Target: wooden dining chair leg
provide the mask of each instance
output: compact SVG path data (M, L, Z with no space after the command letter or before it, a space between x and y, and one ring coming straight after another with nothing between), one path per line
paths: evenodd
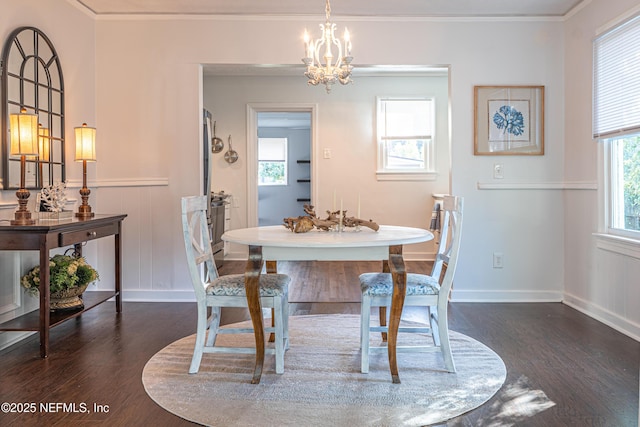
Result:
M429 322L432 336L435 346L440 346L441 341L440 339L438 319L438 311L436 306L428 306L427 309L427 313L429 317Z
M194 374L198 372L202 358L205 344L207 324L207 308L204 302L199 302L197 308L198 308L197 319L197 330L192 359L189 371L190 374Z
M361 341L360 345L361 349L361 373L369 373L369 346L371 302L371 297L368 295L363 295L361 305L361 328L360 335Z
M266 273L269 274L276 274L277 272L277 262L275 261L267 261L265 262L266 268ZM274 308L272 308L271 311L271 327L275 327L275 317ZM276 334L272 333L269 336L268 341L270 342L274 342L275 340L275 335Z
M208 322L208 332L206 342L206 347L214 347L217 335L217 332L219 328L221 316L221 307L211 307L211 313Z
M276 374L284 374L284 358L285 346L283 334L283 325L284 321L283 314L283 301L279 298L274 298L274 306L272 310L275 329L275 332L271 335L275 335L275 350L276 370Z
M380 326L382 327L386 327L387 325L387 313L386 306L380 306L379 309L379 318ZM385 332L381 332L382 340L383 342L387 342L387 333Z

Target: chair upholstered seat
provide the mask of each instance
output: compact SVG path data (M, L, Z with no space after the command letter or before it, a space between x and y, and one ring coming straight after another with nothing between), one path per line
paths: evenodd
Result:
M212 283L207 286L206 291L206 295L225 296L246 296L245 289L245 278L244 274L233 274L219 277ZM288 285L290 281L290 277L283 274L262 274L260 277L260 297L272 297L286 295L288 294Z
M393 286L392 277L390 273L363 273L360 277L362 295L377 296L392 296ZM421 274L409 273L407 275L406 296L419 295L438 295L440 287L439 283L433 277Z

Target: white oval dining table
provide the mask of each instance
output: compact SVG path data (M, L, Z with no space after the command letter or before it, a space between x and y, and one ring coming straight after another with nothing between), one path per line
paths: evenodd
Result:
M259 279L265 260L267 273L277 273L277 261L344 261L383 260L383 270L392 274L394 286L388 332L388 349L390 369L393 383L400 383L396 357L397 334L406 292L406 271L402 253L403 245L425 242L433 239L433 234L428 230L410 227L381 225L377 232L365 227L358 229L348 228L341 232L313 230L305 233L294 233L282 226L267 226L229 230L223 234L222 239L227 242L246 245L250 248L245 275L245 290L256 342L256 364L252 380L253 384L259 384L263 368L265 343L262 312L259 295Z

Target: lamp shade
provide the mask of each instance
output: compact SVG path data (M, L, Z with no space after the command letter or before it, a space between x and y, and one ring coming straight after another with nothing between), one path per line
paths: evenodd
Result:
M84 122L82 127L75 127L75 140L76 144L75 161L96 161L95 145L96 133L96 129L88 126Z
M24 107L19 114L10 114L10 155L38 155L38 116L34 114L27 114Z

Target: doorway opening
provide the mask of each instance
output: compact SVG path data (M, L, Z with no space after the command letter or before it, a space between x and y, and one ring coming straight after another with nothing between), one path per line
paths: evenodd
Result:
M248 154L249 196L248 225L254 226L281 225L285 217L295 216L303 214L303 205L312 203L315 188L313 176L313 138L315 105L301 105L248 106Z

